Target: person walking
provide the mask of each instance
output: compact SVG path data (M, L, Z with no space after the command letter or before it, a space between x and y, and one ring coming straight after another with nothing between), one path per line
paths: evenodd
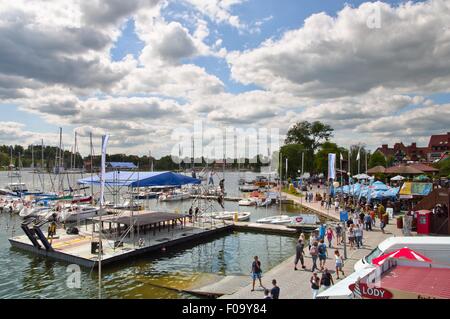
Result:
M258 279L261 287L264 289L266 288L263 286L261 278L262 278L262 274L261 263L258 258L258 256L254 256L254 260L252 264L252 275L253 283L251 292L255 290L255 283L256 279Z
M312 292L312 299L316 299L316 297L319 291L320 285L320 279L317 274L315 271L310 279L311 288Z
M372 223L372 226L376 227L374 226L376 226L375 219L376 215L374 210L372 210L374 209L370 210L370 215Z
M319 237L320 239L324 239L326 231L326 226L325 224L321 224L321 225L319 229Z
M294 265L294 269L295 271L298 270L297 267L298 261L300 261L303 269L307 268L306 267L304 264L304 243L302 239L299 239L297 244L296 247L296 255Z
M272 284L273 286L270 292L272 300L273 299L279 299L280 292L280 288L277 286L277 282L274 278L272 281Z
M338 223L335 228L336 238L337 245L340 245L342 242L342 227L340 223Z
M318 251L318 242L316 241L312 243L311 247L309 252L311 256L313 265L312 266L312 270L310 271L314 272L316 269L320 269L317 266L317 260L319 252Z
M320 282L320 286L322 289L322 286L325 290L331 287L331 285L334 285L334 282L331 274L326 267L323 272L322 277Z
M328 247L331 248L332 246L332 239L334 238L334 234L332 228L330 227L329 226L326 232L326 235L328 243Z
M355 224L351 224L349 229L347 233L347 237L349 241L350 247L352 249L354 249L355 238L354 225Z
M336 249L334 254L335 256L335 264L337 279L340 279L339 274L339 270L342 274L342 276L345 276L343 269L344 262L343 258L340 254L338 249Z
M369 213L366 213L364 218L364 222L366 230L367 231L372 231L372 224L371 215L370 217Z
M355 228L354 231L354 238L356 245L358 249L361 248L362 244L362 232L361 225L358 223Z
M327 257L327 247L322 238L318 247L318 251L319 263L320 271L323 271L324 269Z

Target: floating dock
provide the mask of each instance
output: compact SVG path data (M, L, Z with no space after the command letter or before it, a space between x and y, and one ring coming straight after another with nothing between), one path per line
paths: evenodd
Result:
M252 222L234 222L233 227L235 230L244 231L250 231L268 233L287 235L292 235L297 233L298 232L295 228L290 228L284 225L269 224Z
M139 212L124 212L119 216L103 216L101 221L104 225L102 235L103 252L101 261L104 266L144 254L163 251L170 247L195 240L211 237L213 235L233 230L233 225L220 222L213 223L203 222L197 225L193 225L187 222L187 216L182 214L162 213L143 211ZM94 223L87 225L79 226L79 234L67 234L65 229L57 229L57 237L51 240L44 236L39 225L35 227L23 224L25 235L13 237L8 240L12 246L29 252L86 267L95 267L98 262L98 256L99 236ZM129 223L135 223L134 232L130 231ZM94 220L99 223L98 216Z
M99 239L100 224L102 228L101 244L103 248L102 265L107 265L140 255L164 251L170 247L200 239L205 239L215 235L229 231L247 231L285 235L295 235L299 230L282 225L278 225L249 222L238 222L199 218L195 223L189 222L189 215L172 213L143 211L123 211L119 214L102 216L93 218L90 224L79 225L77 234L68 234L66 229L61 228L57 230L57 235L51 240L44 235L42 228L46 222L36 223L32 220L24 221L21 226L25 234L20 236L13 237L9 239L11 246L16 248L59 260L80 265L86 267L95 267L98 262L100 244Z
M214 200L218 200L219 196L213 195L191 195L192 200L193 199L198 198L203 199ZM246 198L228 196L223 197L224 201L232 201L236 202Z

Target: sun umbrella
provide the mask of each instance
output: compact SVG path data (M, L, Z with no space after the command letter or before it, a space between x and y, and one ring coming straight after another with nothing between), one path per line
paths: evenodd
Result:
M390 253L382 255L372 260L372 264L380 266L381 265L389 258L404 259L419 261L432 262L432 260L427 257L422 255L407 247L405 247Z
M372 184L371 186L374 190L379 191L386 191L390 188L382 182L381 181L377 181L373 183Z
M399 175L396 176L390 179L392 181L400 181L405 179L403 176Z

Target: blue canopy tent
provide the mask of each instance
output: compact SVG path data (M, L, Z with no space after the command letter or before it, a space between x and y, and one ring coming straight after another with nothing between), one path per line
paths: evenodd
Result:
M374 190L379 191L385 191L389 190L389 187L380 181L378 181L374 182L371 186L372 186Z
M201 180L180 174L168 171L156 172L141 172L119 171L113 171L105 173L105 185L110 186L140 187L169 186L180 186L188 184L200 184ZM100 178L98 174L97 176L85 178L78 180L78 184L87 184L100 185Z

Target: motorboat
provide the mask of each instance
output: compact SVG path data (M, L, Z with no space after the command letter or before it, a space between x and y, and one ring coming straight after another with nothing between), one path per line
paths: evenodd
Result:
M20 217L25 218L38 217L39 215L45 211L49 211L51 208L45 205L41 202L38 203L33 205L28 204L24 206L20 211L19 214Z
M205 217L211 217L215 219L224 220L234 220L237 213L237 220L240 221L245 221L250 219L251 213L249 212L239 212L235 211L235 212L224 211L224 212L205 213L200 216Z
M95 217L100 215L100 209L97 207L89 205L74 205L68 209L65 209L60 212L57 217L58 221L66 223L81 221Z
M242 192L251 192L259 190L259 186L253 185L254 184L248 185L250 184L247 184L239 186L239 190Z
M292 219L291 223L287 225L288 227L300 229L304 231L315 231L320 223L320 220L317 215L311 214L299 214L301 215L294 216Z
M132 196L134 196L134 199L153 199L158 198L160 194L159 192L149 191L143 191L136 193Z
M258 204L259 200L258 198L248 197L250 198L245 198L240 200L238 203L239 206L253 206Z
M24 207L22 199L18 198L12 198L10 201L3 206L3 212L17 213L21 212L19 211Z
M320 224L320 220L318 216L314 214L299 214L301 215L294 216L292 219L292 223L297 224Z
M27 192L28 191L27 187L25 183L8 183L5 188L1 189L0 190L0 194L5 195L15 196L19 196L19 195Z
M165 193L161 194L158 199L161 201L176 201L181 200L190 199L191 196L189 192L177 191L173 191L175 192Z
M80 195L76 194L78 195L74 195L71 202L74 203L84 203L93 201L91 196L84 195Z
M271 216L257 220L257 223L276 224L287 224L291 223L293 219L291 216L285 215L274 215L276 216Z

